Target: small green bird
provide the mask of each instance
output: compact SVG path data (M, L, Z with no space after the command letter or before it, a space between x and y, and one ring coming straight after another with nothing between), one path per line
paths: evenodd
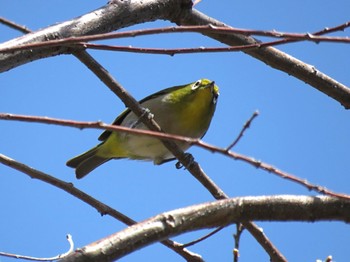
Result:
M140 105L145 108L149 109L154 116L154 120L158 123L164 132L188 137L197 138L203 137L208 129L216 107L216 104L219 93L219 88L214 82L207 79L202 79L195 82L185 85L168 88L155 93L139 101ZM106 162L112 159L126 158L140 160L146 160L153 161L156 166L173 159L173 156L165 147L159 139L146 136L118 132L114 132L106 130L100 135L99 140L103 142L86 152L73 158L67 162L67 166L75 168L76 176L79 179L85 176L97 167ZM126 109L114 120L113 125L117 125L144 130L148 129L130 109ZM176 142L179 147L183 150L189 149L190 145L184 142Z

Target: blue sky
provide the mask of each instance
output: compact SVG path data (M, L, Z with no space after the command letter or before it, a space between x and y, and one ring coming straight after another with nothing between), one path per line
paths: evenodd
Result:
M306 84L253 58L241 53L216 53L167 56L95 51L89 52L110 71L116 79L138 99L167 87L192 82L204 77L214 80L221 89L216 113L204 141L223 147L231 143L245 122L256 109L261 113L234 150L261 160L307 180L335 191L349 193L349 113L340 104ZM83 130L38 124L0 121L0 153L8 156L65 181L73 182L75 186L136 220L143 220L162 212L214 199L187 171L175 169L173 162L158 167L151 163L123 160L111 161L97 169L85 179L76 181L73 170L64 165L68 159L94 146L101 130ZM123 224L107 216L101 217L94 209L62 191L40 181L32 180L26 176L0 164L0 194L1 198L0 251L4 251L42 257L53 256L68 249L64 236L69 232L73 237L76 247L81 247L93 241L125 228ZM0 112L47 116L68 119L111 122L124 108L123 104L88 70L72 56L59 56L30 63L0 75ZM349 20L350 3L345 0L335 2L323 1L286 2L274 1L218 1L203 0L195 8L232 26L241 28L301 32L311 32L338 25ZM314 261L332 255L335 261L346 261L350 256L350 252L346 245L350 241L349 226L338 222L298 223L256 222L290 261ZM287 194L315 195L302 187L237 161L194 147L189 150L211 178L231 197L239 196ZM102 6L104 1L31 1L30 6L14 0L0 2L1 15L35 30L78 16ZM325 43L296 43L277 47L311 65L346 85L350 83L349 65L350 54L348 45ZM179 47L222 46L211 39L195 34L175 34L112 40L112 44L148 47ZM232 226L190 249L200 254L208 261L232 261L233 237L236 228ZM181 261L179 256L158 243L125 257L122 261L158 260ZM246 231L241 238L241 261L268 261L267 255ZM22 35L0 24L0 42ZM206 231L200 231L174 238L183 243L203 235ZM172 25L167 22L160 21L136 26L132 28L148 28ZM347 30L336 34L342 36L350 35ZM0 257L0 262L13 260Z

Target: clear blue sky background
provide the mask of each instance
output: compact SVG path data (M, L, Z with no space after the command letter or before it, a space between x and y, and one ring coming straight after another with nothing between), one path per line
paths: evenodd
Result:
M95 51L91 51L92 55L101 62L129 92L139 99L158 90L175 85L188 83L204 77L214 80L219 85L221 94L212 124L204 140L224 148L235 138L244 123L256 109L261 114L234 150L272 164L281 169L338 192L349 192L349 166L350 130L349 113L337 102L299 80L273 69L242 53L222 53L167 56ZM96 170L85 179L76 181L73 170L65 166L66 160L96 145L100 131L26 123L0 121L0 152L8 156L63 180L71 182L77 187L136 220L142 220L165 211L213 200L212 196L186 171L174 169L174 162L159 166L150 163L124 160L111 161ZM26 176L0 164L0 251L44 257L53 256L67 249L65 234L71 233L77 248L125 228L123 224L107 216L101 217L96 210L66 193L40 181L30 179ZM0 75L0 112L47 116L68 119L112 122L125 106L94 75L72 56L59 56L30 63ZM349 21L350 4L348 0L332 1L219 1L204 0L195 7L199 10L234 27L295 32L313 32ZM290 261L313 261L333 255L335 261L348 261L350 256L348 245L350 241L349 226L338 222L296 223L258 222L265 232ZM304 188L243 163L193 147L190 151L201 164L206 173L231 197L238 196L288 194L314 195ZM0 15L35 30L78 16L102 6L105 1L32 1L25 3L13 0L0 2ZM350 84L349 64L350 58L349 45L324 43L295 43L278 48L310 64L344 84ZM216 42L197 34L177 34L152 36L110 41L115 44L148 47L181 47L220 46ZM189 249L199 253L208 261L232 261L234 226L231 226L209 239ZM125 257L122 261L182 261L178 255L158 243ZM268 261L268 256L246 231L241 238L241 261ZM0 42L22 35L0 24ZM174 238L183 243L203 235L209 231L201 231ZM134 28L169 26L169 22L157 22L140 25ZM349 29L336 35L349 35ZM0 257L1 262L14 260Z

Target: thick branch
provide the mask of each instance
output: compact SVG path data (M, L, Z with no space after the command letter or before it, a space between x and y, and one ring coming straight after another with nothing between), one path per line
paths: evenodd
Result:
M132 25L148 21L153 21L159 19L169 20L181 25L206 25L211 24L217 26L226 26L221 22L205 15L195 10L190 9L192 2L188 0L151 0L147 1L137 0L130 1L114 0L111 3L99 9L75 19L52 26L47 28L12 40L0 45L0 48L5 48L17 46L29 43L42 42L49 40L108 32ZM350 108L350 89L318 70L313 66L305 63L287 54L272 47L256 47L258 48L245 50L246 53L260 60L274 68L285 72L305 82L341 103L346 109ZM5 71L28 62L42 58L56 55L70 53L68 46L61 46L19 51L11 53L0 53L0 72ZM240 34L226 34L202 33L208 36L230 46L241 45L248 45L260 43L251 37Z
M308 221L310 222L328 220L334 220L348 222L350 221L350 202L331 197L317 196L318 197L284 195L284 196L247 197L227 199L183 208L161 214L123 230L108 237L93 243L85 247L62 260L60 262L77 261L111 261L122 257L138 249L160 240L187 232L205 228L209 228L223 226L241 221L259 220L264 221Z
M260 48L251 49L244 51L244 52L262 61L266 64L276 69L286 72L286 73L295 77L310 85L329 96L341 103L346 109L350 109L350 89L346 86L340 83L318 70L313 66L305 63L281 51L272 47L262 47ZM211 24L217 26L228 26L223 23L195 10L189 10L187 15L180 17L180 20L173 21L180 25L204 25ZM230 46L241 45L249 45L259 43L257 40L252 37L239 34L224 34L202 33L208 36Z
M189 9L192 5L191 0L149 0L145 1L139 0L128 1L118 0L113 0L108 4L99 9L93 11L89 13L68 21L54 25L9 41L0 45L0 48L4 48L22 45L29 43L44 42L50 40L87 35L109 32L135 24L152 21L160 19L174 19L185 9ZM70 53L69 48L65 46L54 47L31 50L27 50L5 54L0 54L0 72L6 71L17 66L27 63L34 60L57 55Z

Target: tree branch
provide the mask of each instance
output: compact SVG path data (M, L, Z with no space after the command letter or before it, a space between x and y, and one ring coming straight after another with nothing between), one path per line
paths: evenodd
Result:
M0 48L0 53L10 53L17 51L40 49L46 47L57 47L73 45L80 45L88 48L102 50L124 51L128 52L141 53L164 54L170 55L202 52L219 52L242 51L249 49L293 43L300 41L311 41L316 43L325 42L350 43L350 37L322 36L321 34L343 29L350 26L349 22L341 25L325 30L318 31L312 34L308 33L291 33L275 31L257 30L245 29L226 27L216 27L212 25L180 26L176 26L157 28L142 29L119 32L105 33L89 35L69 37L61 39L50 40L43 42L28 43L23 45ZM188 48L175 48L171 49L167 48L148 48L124 46L120 46L97 44L91 44L87 42L102 40L115 39L140 36L156 34L173 33L185 33L192 32L207 34L221 34L225 35L234 34L240 34L248 36L257 35L278 38L282 38L281 40L264 42L257 42L254 44L223 47L210 47Z
M0 113L0 120L12 120L50 124L73 127L81 129L86 128L92 128L136 134L155 137L160 139L177 141L189 143L189 144L198 146L209 151L219 153L236 160L242 161L255 167L276 175L280 177L301 185L305 187L309 190L335 197L341 198L346 200L350 200L350 195L334 192L326 188L312 183L306 180L281 170L269 164L251 157L228 150L228 148L221 148L210 144L198 139L186 137L170 134L147 130L133 129L121 126L109 125L102 122L87 122L68 120L54 118L35 116L18 115L16 114ZM246 125L241 129L245 130ZM250 120L254 118L254 113L252 117ZM250 123L249 119L247 123Z
M253 220L268 221L307 221L311 222L328 220L350 222L350 201L342 200L336 198L321 196L312 197L306 196L300 196L284 195L282 196L269 196L233 198L192 206L171 211L161 214L123 230L108 237L90 244L86 246L82 249L61 260L61 262L80 261L111 261L122 257L138 249L165 238L200 229L224 226L241 221L249 221Z
M160 2L156 0L143 1L139 0L129 1L113 0L107 5L99 9L87 14L66 22L48 27L39 31L14 39L0 45L0 49L32 43L39 42L43 42L54 39L59 39L108 32L139 23L161 19L172 21L180 25L212 25L220 27L226 27L225 24L195 10L191 10L192 2L188 0L165 0ZM340 83L318 70L313 66L305 63L287 54L272 47L268 46L245 50L244 52L260 60L274 68L285 72L305 82L341 103L346 109L350 108L350 89L346 86ZM0 53L0 72L8 70L12 68L31 61L42 58L62 54L67 54L71 52L67 46L54 47L19 51L11 53ZM259 45L259 41L251 37L241 34L225 34L207 33L203 32L203 34L217 40L230 46L243 45ZM327 32L327 30L323 30L317 33L322 33Z
M255 58L276 69L286 72L286 73L295 77L310 85L341 103L346 109L350 109L350 89L346 86L340 83L318 70L313 66L305 63L281 51L272 47L264 47L260 48L250 49L243 52ZM206 25L210 24L215 26L222 27L227 25L198 11L193 9L187 11L187 14L180 17L176 20L171 20L180 25ZM259 41L251 37L240 34L227 34L225 35L221 34L203 33L205 35L230 46L241 45L250 45L259 43Z
M74 243L71 235L69 233L66 237L67 240L70 246L69 250L66 252L62 254L52 257L47 258L43 258L28 256L16 254L6 253L8 252L0 252L0 256L11 257L11 258L27 260L36 261L54 261L60 259L62 259L67 256L74 251Z
M22 25L20 25L14 22L9 20L2 17L0 17L0 23L6 25L11 28L26 34L32 32L30 29Z
M154 119L148 116L148 112L145 116L145 109L141 107L137 101L111 76L105 68L101 65L85 51L80 51L78 52L74 52L75 56L93 72L106 86L124 102L127 107L135 113L140 119L150 130L160 132L162 131L159 125L154 120ZM161 140L165 146L178 160L216 199L228 198L223 191L206 175L197 162L194 161L190 158L178 147L174 141L165 140Z
M8 157L4 155L0 154L0 163L1 163L19 171L33 178L44 182L54 186L58 188L79 199L89 205L93 207L102 215L108 215L129 226L137 223L137 222L113 208L103 203L77 188L71 183L66 182L49 175L45 173L30 167L26 165ZM189 261L195 261L199 262L204 260L198 255L184 248L182 244L168 239L166 239L160 242L168 247L184 258Z
M0 45L0 48L4 48L32 43L43 42L56 39L60 39L79 36L110 32L121 28L145 22L148 22L160 19L169 20L170 18L175 19L176 16L180 15L183 10L191 8L192 4L191 0L150 0L146 1L138 0L129 1L117 0L112 0L106 5L96 10L68 21L63 22L6 42ZM62 46L15 52L8 54L0 54L0 72L6 71L10 69L35 60L61 54L70 54L69 47Z

